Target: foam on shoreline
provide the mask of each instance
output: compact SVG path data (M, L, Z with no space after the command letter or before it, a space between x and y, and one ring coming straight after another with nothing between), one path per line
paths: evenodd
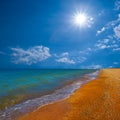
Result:
M80 88L80 86L90 81L91 80L95 79L99 73L99 71L96 71L96 72L84 75L84 76L75 82L72 83L72 84L65 86L62 88L54 91L54 93L47 95L45 95L39 98L31 99L33 100L28 100L19 104L16 105L5 110L0 112L0 120L10 120L17 119L15 118L30 112L38 108L51 103L61 100L65 99L70 96L73 92L79 88Z

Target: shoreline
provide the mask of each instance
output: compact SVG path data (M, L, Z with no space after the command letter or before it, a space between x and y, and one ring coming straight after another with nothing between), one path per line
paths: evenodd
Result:
M66 84L62 87L54 91L55 94L55 91L60 91L58 90L63 91L62 89L66 89L64 88L69 87L73 85L74 87L76 83L77 87L71 92L68 94L67 92L67 96L63 97L61 97L60 99L50 102L46 104L42 104L44 105L38 107L34 110L32 112L36 111L36 110L48 105L53 105L51 104L57 103L63 101L67 99L73 94L74 94L75 91L85 84L86 84L91 81L93 80L99 75L100 71L101 70L97 70L94 72L88 73L79 78L78 78L74 81L73 81L68 84ZM29 113L28 111L27 115ZM61 95L63 96L63 94Z
M0 117L1 120L7 119L9 120L10 117L10 120L11 120L15 119L14 120L20 116L24 116L25 114L35 110L39 108L56 102L61 101L65 99L66 99L84 84L85 84L90 81L94 79L98 74L99 71L97 70L94 72L92 72L84 75L79 78L69 82L70 83L66 84L60 88L54 91L53 93L42 96L40 98L36 98L34 99L28 100L20 104L18 104L10 108L1 114Z
M55 70L51 72L46 70L44 75L41 78L39 72L44 72L42 71L32 71L33 73L33 75L29 75L26 77L25 75L21 76L21 73L24 74L22 73L26 74L29 70L24 73L24 71L17 71L20 78L15 79L15 80L15 84L9 92L8 88L12 85L9 85L11 83L4 82L0 85L0 89L2 85L3 89L6 89L2 92L1 90L0 94L1 95L0 98L0 111L4 111L4 110L9 108L26 101L29 100L42 97L42 96L46 95L51 94L56 90L60 89L65 86L68 85L72 84L72 83L86 74L88 74L96 71L94 70L88 70L82 69L84 70L73 71L75 70L69 70L65 71L63 70L59 70L55 72ZM7 76L15 76L15 73L10 71L9 75ZM4 74L2 74L4 81L6 81L6 77L5 79L4 77L5 72L3 72ZM9 78L12 84L14 81L14 79ZM27 82L30 81L30 84L27 85ZM9 87L3 86L7 84ZM20 85L18 84L18 87L16 83L21 83L20 84ZM37 81L38 83L37 85L36 83ZM5 94L5 91L7 93ZM24 83L25 80L25 85ZM4 94L1 94L2 93L4 93ZM63 75L62 73L63 71ZM46 77L45 75L46 73ZM35 82L34 81L35 78ZM15 90L14 88L15 86ZM8 93L7 91L8 89ZM52 73L53 72L55 73ZM31 78L32 77L34 78Z
M19 118L19 120L56 120L57 117L57 120L94 120L92 119L100 120L104 119L105 120L112 119L116 119L120 118L120 98L118 90L120 89L118 88L120 87L116 87L118 83L118 86L119 86L120 80L119 82L120 76L120 69L103 69L95 80L92 80L86 84L84 84L67 98L63 100L49 104L39 108L34 111L27 114ZM116 81L113 80L116 79Z

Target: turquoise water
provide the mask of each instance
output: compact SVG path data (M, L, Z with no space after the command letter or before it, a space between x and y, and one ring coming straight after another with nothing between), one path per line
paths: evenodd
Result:
M53 70L45 69L35 69L33 70L0 70L0 110L3 111L7 111L5 110L13 111L10 109L15 107L13 106L20 104L19 107L21 106L25 106L27 105L25 102L25 101L34 99L32 100L30 104L34 106L31 107L34 107L36 102L37 103L39 103L36 106L40 105L47 102L59 99L63 96L66 96L65 92L70 93L71 93L74 86L72 86L66 87L66 90L63 86L65 86L69 84L69 83L77 81L77 79L87 74L95 72L97 70L84 70L86 69L75 70L69 69L71 70L51 69ZM43 97L41 97L48 94L52 94L52 97L51 96ZM56 91L58 89L60 89L62 87L62 89L61 91L53 92ZM83 83L85 80L82 79L81 83ZM44 103L40 103L41 100ZM79 86L77 83L76 86ZM54 97L53 96L56 96L56 98ZM68 89L69 91L69 92L67 91ZM24 109L21 110L24 111Z
M6 95L10 94L27 93L29 94L34 93L39 93L39 94L46 91L52 90L60 86L64 83L81 76L86 73L88 73L95 70L2 70L4 71L0 71L0 97L6 96Z

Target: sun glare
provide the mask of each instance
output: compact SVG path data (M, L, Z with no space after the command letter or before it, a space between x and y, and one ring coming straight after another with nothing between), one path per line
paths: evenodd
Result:
M74 23L78 26L84 26L87 21L87 16L85 14L79 13L75 15L74 18Z

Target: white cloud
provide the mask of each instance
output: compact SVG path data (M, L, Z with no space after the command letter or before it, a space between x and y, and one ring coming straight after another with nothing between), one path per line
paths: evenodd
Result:
M62 58L64 56L69 56L69 53L67 52L65 52L61 54Z
M91 48L87 48L87 51L92 51L92 49Z
M118 18L115 20L109 22L105 25L99 30L98 29L96 35L99 35L107 30L111 28L113 29L120 21L120 14L118 14Z
M105 49L108 48L113 51L120 51L120 43L119 45L120 41L120 14L118 14L118 18L115 20L109 22L104 26L103 26L101 30L97 31L97 35L101 34L103 32L108 31L105 33L110 33L112 34L109 34L104 38L102 40L98 40L96 44L95 45L95 50ZM112 30L114 32L111 33Z
M58 55L56 54L53 54L54 56L58 58L63 57L68 57L69 55L69 53L68 52L64 52Z
M98 35L105 31L105 29L107 28L103 27L101 29L97 31L96 35Z
M114 32L116 36L116 37L120 38L120 24L114 28Z
M95 45L95 52L97 50L101 50L108 49L114 51L120 51L120 45L118 40L111 41L113 40L110 41L109 39L104 39L102 40L98 40L96 44Z
M87 22L86 23L88 28L90 28L94 23L94 21L93 17L88 17Z
M64 52L58 55L57 54L53 54L55 58L56 56L56 59L57 57L56 62L70 64L75 64L75 61L71 59L70 60L70 56L69 52Z
M71 64L75 64L75 61L69 58L70 56L69 52L64 52L59 55L57 55L55 54L56 59L57 57L56 62L57 62Z
M100 50L107 49L111 49L113 51L118 51L120 47L118 43L120 41L114 40L113 41L109 39L104 39L102 40L98 40L96 44L95 45L95 50Z
M64 57L62 58L60 58L56 60L58 62L70 64L75 64L75 61L73 60L68 59L70 58Z
M113 62L114 65L117 65L119 63L117 62Z
M93 51L93 49L89 47L89 48L84 49L86 50L79 51L79 54L84 54L82 55L88 54Z
M97 65L92 65L88 67L94 69L98 69L102 68L102 65L95 64Z
M79 53L76 53L76 55L75 59L76 63L82 63L86 61L89 55L90 57L91 53L93 53L95 50L92 48L89 47L83 50L77 52Z
M86 60L88 59L85 57L78 57L77 60L78 63L82 63Z
M106 45L101 45L100 48L103 49L111 47Z
M93 69L99 69L103 68L103 66L98 64L93 64L89 66L82 66L82 68Z
M109 42L109 39L104 39L103 41L105 44Z
M102 16L105 12L106 11L102 10L98 13L98 16Z
M99 44L95 45L100 49L103 49L111 47L110 46Z
M120 51L120 48L114 48L113 51Z
M93 65L92 68L95 69L99 69L103 67L100 65Z
M114 11L115 10L120 10L120 0L116 0L115 5Z
M108 68L113 68L113 66L109 66Z
M48 47L40 46L35 46L33 47L32 47L28 49L25 50L21 48L11 48L12 52L13 51L12 55L13 59L13 62L16 64L22 63L27 64L29 65L34 64L47 59L51 56L50 52Z

